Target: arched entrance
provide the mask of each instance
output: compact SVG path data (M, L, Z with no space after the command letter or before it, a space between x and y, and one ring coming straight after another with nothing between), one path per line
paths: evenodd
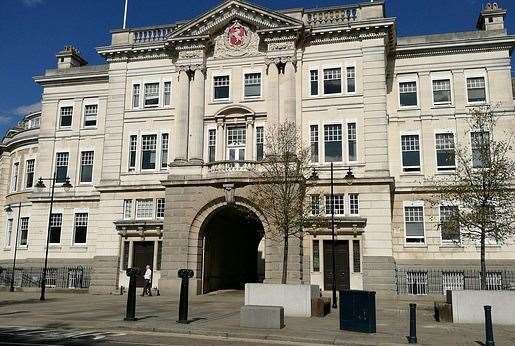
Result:
M207 218L202 226L201 236L203 237L203 277L202 292L206 293L218 290L229 289L244 289L245 283L263 282L264 276L264 247L262 242L264 234L263 226L256 214L243 206L235 205L227 205L216 210Z

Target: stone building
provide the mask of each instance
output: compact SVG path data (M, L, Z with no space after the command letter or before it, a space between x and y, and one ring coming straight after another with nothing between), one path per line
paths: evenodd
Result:
M452 174L454 165L438 157L452 154L456 142L470 143L471 131L467 126L470 108L484 104L495 105L503 128L515 129L515 104L511 73L511 56L515 42L504 26L506 11L491 3L480 13L476 31L411 37L397 37L395 17L386 17L383 1L372 1L350 6L272 11L244 1L229 0L196 18L170 25L112 31L111 45L97 48L107 63L89 66L73 46L57 53L57 66L34 79L42 88L42 113L28 115L18 127L8 132L0 146L0 204L12 210L0 212L2 228L0 259L4 265L12 262L14 243L13 231L20 230L18 258L21 267L42 266L48 225L50 182L44 190L33 189L38 176L57 178L54 208L50 223L49 266L80 265L93 268L90 291L108 293L128 284L124 268L149 264L153 267L153 285L165 293L178 289L177 269L190 267L195 273L192 290L199 294L222 289L241 288L245 282L278 282L281 276L282 246L268 239L270 227L261 210L248 198L254 177L249 173L264 157L263 147L268 127L286 121L295 122L312 154L312 163L319 173L320 196L310 196L313 207L328 214L329 162L335 162L336 263L338 287L393 292L399 280L397 272L407 269L405 280L425 286L424 270L460 269L478 266L479 253L476 246L441 237L440 210L424 202L426 178L441 174ZM308 229L302 240L290 242L288 282L319 284L324 291L330 289L331 269L330 228ZM512 241L488 248L490 268L514 268L515 246ZM68 176L73 187L68 191L60 186ZM20 201L22 208L19 228L16 207ZM344 179L350 167L355 179Z

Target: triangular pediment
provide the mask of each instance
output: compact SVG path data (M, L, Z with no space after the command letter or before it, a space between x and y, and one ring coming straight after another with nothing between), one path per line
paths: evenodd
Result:
M258 30L263 29L286 28L302 28L303 22L296 19L277 12L271 11L247 2L239 0L228 0L213 9L183 25L182 27L170 34L169 39L171 40L211 35L218 32L229 24L235 20L250 24Z

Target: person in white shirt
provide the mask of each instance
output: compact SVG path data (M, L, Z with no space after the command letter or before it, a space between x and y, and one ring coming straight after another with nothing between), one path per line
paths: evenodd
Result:
M143 296L146 294L148 294L148 296L152 296L151 291L151 286L152 270L150 269L150 265L146 265L146 270L144 274L144 279L145 281L142 294L140 295Z

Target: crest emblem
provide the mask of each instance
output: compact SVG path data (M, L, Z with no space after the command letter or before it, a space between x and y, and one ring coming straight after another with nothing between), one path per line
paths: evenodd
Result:
M248 44L249 36L248 29L242 25L238 22L236 22L230 26L227 31L227 42L230 47L237 47L239 48Z

